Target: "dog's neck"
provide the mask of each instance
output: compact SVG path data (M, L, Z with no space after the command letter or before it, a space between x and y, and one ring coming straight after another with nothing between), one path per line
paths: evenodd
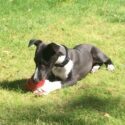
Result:
M64 62L66 57L65 55L60 55L62 56L59 56L56 62L56 64L60 64Z
M60 56L56 62L55 66L58 67L63 67L68 63L70 59L68 58L65 57L67 56Z
M63 55L59 56L55 64L56 67L64 67L69 61L70 60L68 56L68 51L67 47L63 46L60 47L63 47L65 50L65 55Z
M61 46L64 47L60 49L63 49L63 55L60 55L57 60L52 70L53 73L56 77L61 79L62 80L66 80L69 76L69 75L72 70L73 66L73 62L69 57L68 52L68 48L65 47L65 46Z

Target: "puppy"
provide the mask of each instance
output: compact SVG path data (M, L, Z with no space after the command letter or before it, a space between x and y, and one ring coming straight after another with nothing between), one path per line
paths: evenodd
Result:
M33 76L33 80L37 82L44 79L47 80L47 84L49 89L47 92L48 93L57 89L59 89L63 87L70 86L76 84L78 80L79 80L86 76L88 73L93 72L93 73L97 71L100 67L101 65L105 64L108 70L112 71L115 69L113 64L110 58L99 49L92 45L86 44L82 44L78 45L73 48L67 48L66 46L53 43L46 44L44 43L40 40L33 39L29 41L29 47L33 45L37 46L36 47L36 50L34 59L36 66L35 72L34 72Z

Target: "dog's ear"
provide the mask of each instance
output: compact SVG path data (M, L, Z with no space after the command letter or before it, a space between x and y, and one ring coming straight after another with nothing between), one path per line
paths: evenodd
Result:
M41 40L31 39L29 42L28 47L32 46L33 45L37 46L36 47L40 45L42 42Z

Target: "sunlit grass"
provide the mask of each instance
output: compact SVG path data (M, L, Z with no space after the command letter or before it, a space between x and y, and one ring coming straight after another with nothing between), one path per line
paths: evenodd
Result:
M4 0L0 0L0 125L66 125L84 125L123 125L125 121L125 81L124 79L125 75L124 71L125 67L125 48L124 50L125 42L125 31L124 27L125 19L124 12L125 14L125 1L123 0L73 0ZM26 79L30 77L34 71L35 66L33 60L35 47L28 48L28 41L33 38L41 39L47 43L50 41L54 41L61 44L64 44L69 47L72 47L78 44L85 43L93 44L103 50L113 61L116 68L115 72L108 72L104 66L95 74L90 74L84 79L80 81L76 85L60 90L54 92L46 96L40 97L36 97L31 93L25 91L25 85Z

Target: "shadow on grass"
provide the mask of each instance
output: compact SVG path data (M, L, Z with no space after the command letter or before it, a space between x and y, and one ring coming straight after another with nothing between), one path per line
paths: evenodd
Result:
M97 125L104 124L109 121L108 117L106 121L106 119L103 113L105 112L110 114L112 118L113 117L121 118L119 117L123 114L121 113L125 114L125 109L122 109L120 106L120 99L118 98L101 98L91 95L93 96L87 96L83 95L85 96L79 96L79 98L69 100L69 103L60 105L56 104L55 101L49 102L46 104L42 104L42 103L35 105L22 105L19 107L15 109L13 106L11 110L14 112L12 112L6 116L8 123L11 121L11 124L16 125L16 122L23 124L23 123L27 124L31 123L35 125L40 125L45 124L50 125L48 124L55 125L77 125L75 124L82 125L90 125L90 124L94 125L96 124ZM13 116L12 118L9 116ZM115 114L114 112L115 109Z
M95 125L106 124L104 123L108 122L111 117L119 118L123 115L121 114L125 114L125 109L121 107L120 106L120 98L110 98L104 99L91 95L93 96L84 96L86 97L80 96L80 98L78 99L72 100L71 99L69 104L63 105L63 111L60 112L60 108L58 106L58 109L55 109L55 112L50 112L46 115L44 115L39 119L46 122L49 121L49 123L65 124L69 124L76 125L76 124L81 125L91 125L89 124ZM105 116L104 117L105 113L107 113L109 114L109 118ZM62 108L61 109L62 111Z
M24 92L26 92L25 86L26 82L26 79L20 79L22 80L8 81L4 81L0 82L0 88L8 90L12 90L17 92L20 91L23 93Z
M47 98L51 100L50 102L46 103L47 104L43 103L42 102L44 99L42 101L42 97L36 99L40 99L42 103L34 103L36 104L29 103L28 105L22 104L21 103L19 107L15 107L15 105L11 105L11 108L8 108L8 104L4 104L4 108L8 110L4 110L4 114L3 114L2 118L6 118L6 121L3 120L3 124L8 124L19 125L16 123L22 124L26 124L43 125L41 124L61 125L65 124L66 125L70 125L70 124L74 125L78 124L79 125L88 125L92 124L92 125L96 124L97 125L110 123L108 117L107 120L104 116L104 113L108 113L113 117L120 118L120 117L125 115L125 110L124 106L121 106L121 98L119 97L114 97L110 95L104 96L106 97L99 95L91 95L81 94L64 101L63 105L59 102L54 100L54 97L52 100L50 98L49 96L44 97ZM23 80L7 81L0 82L0 86L2 89L11 90L18 92L26 92L24 87L26 82L26 79L21 79ZM65 98L64 98L62 99L67 99Z

